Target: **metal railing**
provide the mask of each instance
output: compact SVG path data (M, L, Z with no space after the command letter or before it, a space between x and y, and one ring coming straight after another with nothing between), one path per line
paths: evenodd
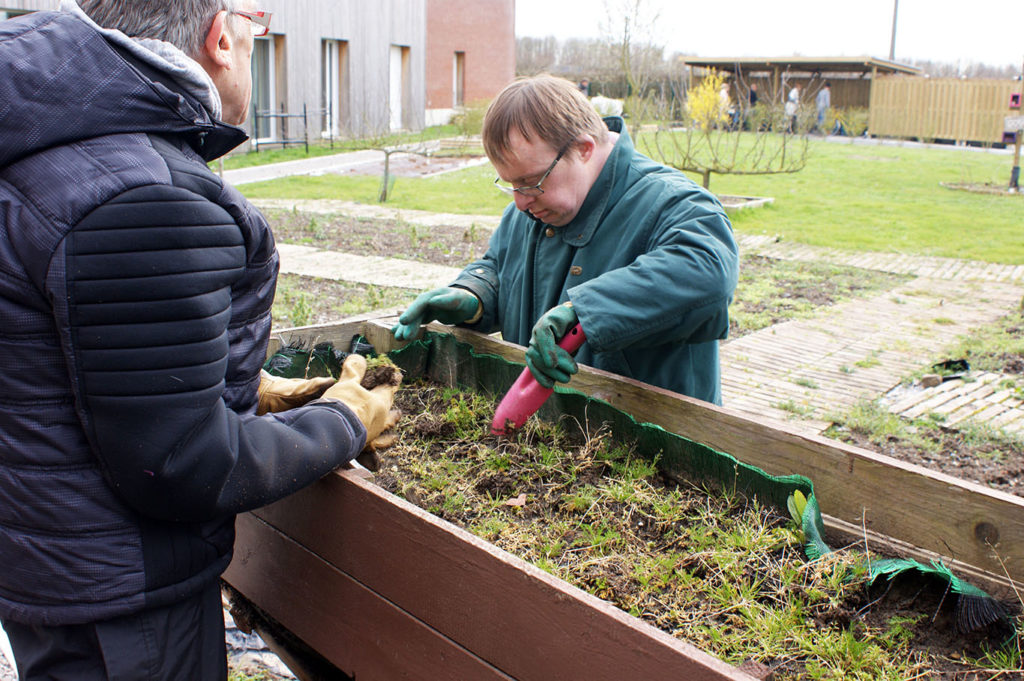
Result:
M291 145L304 145L308 154L309 146L309 134L308 127L310 117L321 117L321 137L328 140L331 149L334 145L333 114L330 104L326 108L311 110L304 104L301 113L286 113L283 106L279 112L271 110L258 110L254 103L253 108L253 148L258 154L260 147L275 146L287 147ZM275 126L280 134L269 137L260 138L257 133L260 128L260 123L266 121L279 121L279 125ZM292 119L298 124L301 120L301 134L289 135L289 123Z

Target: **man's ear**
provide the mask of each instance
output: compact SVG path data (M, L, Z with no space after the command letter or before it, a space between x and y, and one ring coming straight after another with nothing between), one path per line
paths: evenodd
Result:
M577 152L583 162L587 162L593 155L597 145L595 139L588 134L585 133L580 135L574 143L577 149Z
M203 49L203 57L214 65L229 70L233 67L233 63L230 57L231 51L234 46L234 38L228 27L228 12L222 10L216 14L204 42Z

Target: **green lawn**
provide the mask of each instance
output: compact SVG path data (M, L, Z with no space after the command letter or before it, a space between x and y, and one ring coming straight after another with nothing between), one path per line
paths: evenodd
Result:
M509 202L508 197L493 187L495 172L489 164L426 178L394 178L387 205L395 208L466 214L499 215ZM312 177L298 176L263 182L242 185L238 188L249 198L314 199L339 199L376 205L380 187L380 177L321 175Z
M822 142L813 143L807 167L797 174L781 176L712 176L711 187L716 193L771 196L776 202L766 208L738 213L733 220L739 232L777 234L790 241L854 250L890 251L923 255L951 257L1024 265L1024 196L987 195L947 189L939 183L1007 183L1012 165L1012 156L961 149L931 149L839 144Z
M944 189L939 183L1007 183L1013 157L961 148L931 149L829 143L814 139L806 169L794 174L762 176L712 175L711 188L716 193L774 197L775 203L769 206L733 214L733 225L739 233L776 235L788 241L853 250L882 251L961 258L1009 264L1024 264L1024 195L1000 196ZM487 165L424 179L396 178L388 205L398 208L477 214L500 214L508 199L491 186L495 171ZM292 178L241 186L241 190L250 198L339 199L374 203L379 189L379 177L322 176Z

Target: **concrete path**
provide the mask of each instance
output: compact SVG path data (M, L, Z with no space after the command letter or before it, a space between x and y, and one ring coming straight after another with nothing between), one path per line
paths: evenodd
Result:
M384 157L384 152L379 149L366 149L298 160L223 171L222 175L225 180L234 185L238 185L281 178L296 175L320 175L328 173L343 173L361 170L375 174L381 173L379 169ZM423 157L421 152L440 149L440 141L435 140L420 144L413 144L403 146L421 159L419 164L431 166L427 168L420 167L419 177L427 177L449 171L487 163L486 158L474 159L464 159L453 166L450 158L444 163L439 157L429 156ZM392 158L409 158L409 154L401 154Z
M788 427L819 434L829 423L829 414L843 411L860 400L881 397L896 387L902 377L921 368L922 358L936 358L974 328L990 324L1018 307L1024 297L1024 266L999 265L946 258L919 257L885 253L858 253L789 243L765 236L739 235L742 256L760 255L778 259L828 263L910 275L915 278L891 291L826 308L815 318L784 323L722 344L723 401L729 407L764 418L787 422ZM357 256L286 244L281 245L283 272L386 286L399 286L420 290L447 285L461 269L393 259ZM350 214L362 217L399 218L420 224L455 224L494 228L498 217L437 214L339 202L256 201L259 207ZM1024 425L1024 409L1010 401L994 412L1008 431Z
M281 272L321 278L353 282L362 284L423 290L448 285L462 269L402 259L355 255L292 244L277 244L281 257Z
M307 213L322 214L342 214L359 218L388 219L425 226L448 225L468 228L473 226L494 230L500 222L500 215L482 215L438 213L408 209L400 209L378 204L372 205L340 200L257 199L251 202L262 210L294 210Z
M9 641L6 634L2 628L0 628L0 681L18 681L18 676L15 670L13 652L11 651Z
M361 150L363 151L348 152L325 156L224 171L222 177L228 182L236 186L244 184L281 178L296 175L316 175L330 172L338 173L370 163L378 162L383 154L378 150Z

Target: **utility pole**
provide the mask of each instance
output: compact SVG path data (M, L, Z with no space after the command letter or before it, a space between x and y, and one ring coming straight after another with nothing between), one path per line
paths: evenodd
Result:
M898 4L899 0L894 0L894 7L892 25L891 39L889 57L889 61L895 61L895 53L896 31L897 26Z

